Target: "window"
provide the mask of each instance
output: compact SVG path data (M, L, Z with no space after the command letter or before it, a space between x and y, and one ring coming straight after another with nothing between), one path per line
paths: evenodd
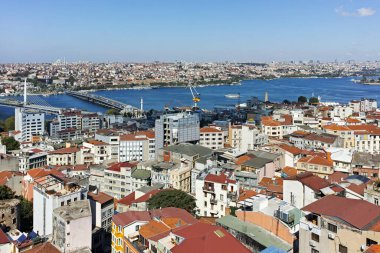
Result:
M347 253L348 251L347 247L343 246L344 245L339 244L339 253Z
M329 223L328 224L328 230L334 233L337 233L337 226L333 224Z
M311 233L311 239L314 241L319 242L319 235L314 233Z
M379 205L379 201L378 198L374 198L374 203L375 205Z
M379 243L371 239L367 238L366 241L366 246L369 246L373 244L377 244Z
M220 201L223 201L223 194L220 194Z
M13 224L16 224L16 218L13 219Z
M319 251L315 249L311 249L311 253L319 253Z
M135 227L135 231L139 231L140 225L136 225Z

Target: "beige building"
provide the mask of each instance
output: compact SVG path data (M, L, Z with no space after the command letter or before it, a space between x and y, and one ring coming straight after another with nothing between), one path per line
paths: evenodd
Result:
M52 151L49 152L47 156L47 165L74 165L78 164L80 153L80 149L76 147L67 147L69 148L64 148Z
M380 216L380 207L363 200L358 200L329 195L306 206L302 209L307 215L300 220L299 241L299 252L325 253L330 252L353 253L365 251L369 246L380 242L379 222Z
M200 129L200 138L199 143L200 145L214 150L223 148L224 146L225 135L224 131L218 129L214 127L204 127Z
M241 151L245 152L251 150L253 150L263 145L268 143L268 137L265 133L260 133L260 131L255 125L249 124L245 124L241 125L233 125L229 127L229 143L232 147L236 148Z
M354 131L352 130L348 127L343 125L344 126L338 125L333 124L331 125L327 125L323 126L323 128L326 133L336 135L342 138L343 140L343 147L346 148L352 148L352 150L355 146L355 144Z
M96 164L100 164L107 160L111 159L111 148L109 144L102 141L94 140L89 140L85 142L83 142L83 147L87 149L88 149L88 153L91 154L93 162L91 163ZM85 161L79 163L85 164Z
M300 158L297 163L297 167L298 173L307 172L311 172L315 175L319 176L323 178L326 178L334 172L333 165L333 161L330 156L330 153L327 153L325 157L320 154L309 155L305 157Z

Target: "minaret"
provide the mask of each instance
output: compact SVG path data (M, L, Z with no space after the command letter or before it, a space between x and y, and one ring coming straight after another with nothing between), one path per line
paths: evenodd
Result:
M27 85L26 80L27 82L27 78L25 78L24 83L24 103L23 101L24 105L25 107L27 104Z
M268 92L265 92L265 95L264 102L268 102L269 100Z
M143 112L143 99L141 96L140 105L140 111Z

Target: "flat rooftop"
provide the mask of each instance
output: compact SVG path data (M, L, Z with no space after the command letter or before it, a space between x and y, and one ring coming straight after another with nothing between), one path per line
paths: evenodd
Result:
M90 216L92 215L90 205L88 200L82 200L80 201L75 201L70 203L69 205L60 207L53 210L53 214L61 218L66 221L69 221L78 219Z

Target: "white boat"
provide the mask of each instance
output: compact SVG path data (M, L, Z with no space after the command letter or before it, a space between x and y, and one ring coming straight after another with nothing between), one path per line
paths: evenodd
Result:
M226 94L225 96L226 98L235 99L240 98L240 94Z

